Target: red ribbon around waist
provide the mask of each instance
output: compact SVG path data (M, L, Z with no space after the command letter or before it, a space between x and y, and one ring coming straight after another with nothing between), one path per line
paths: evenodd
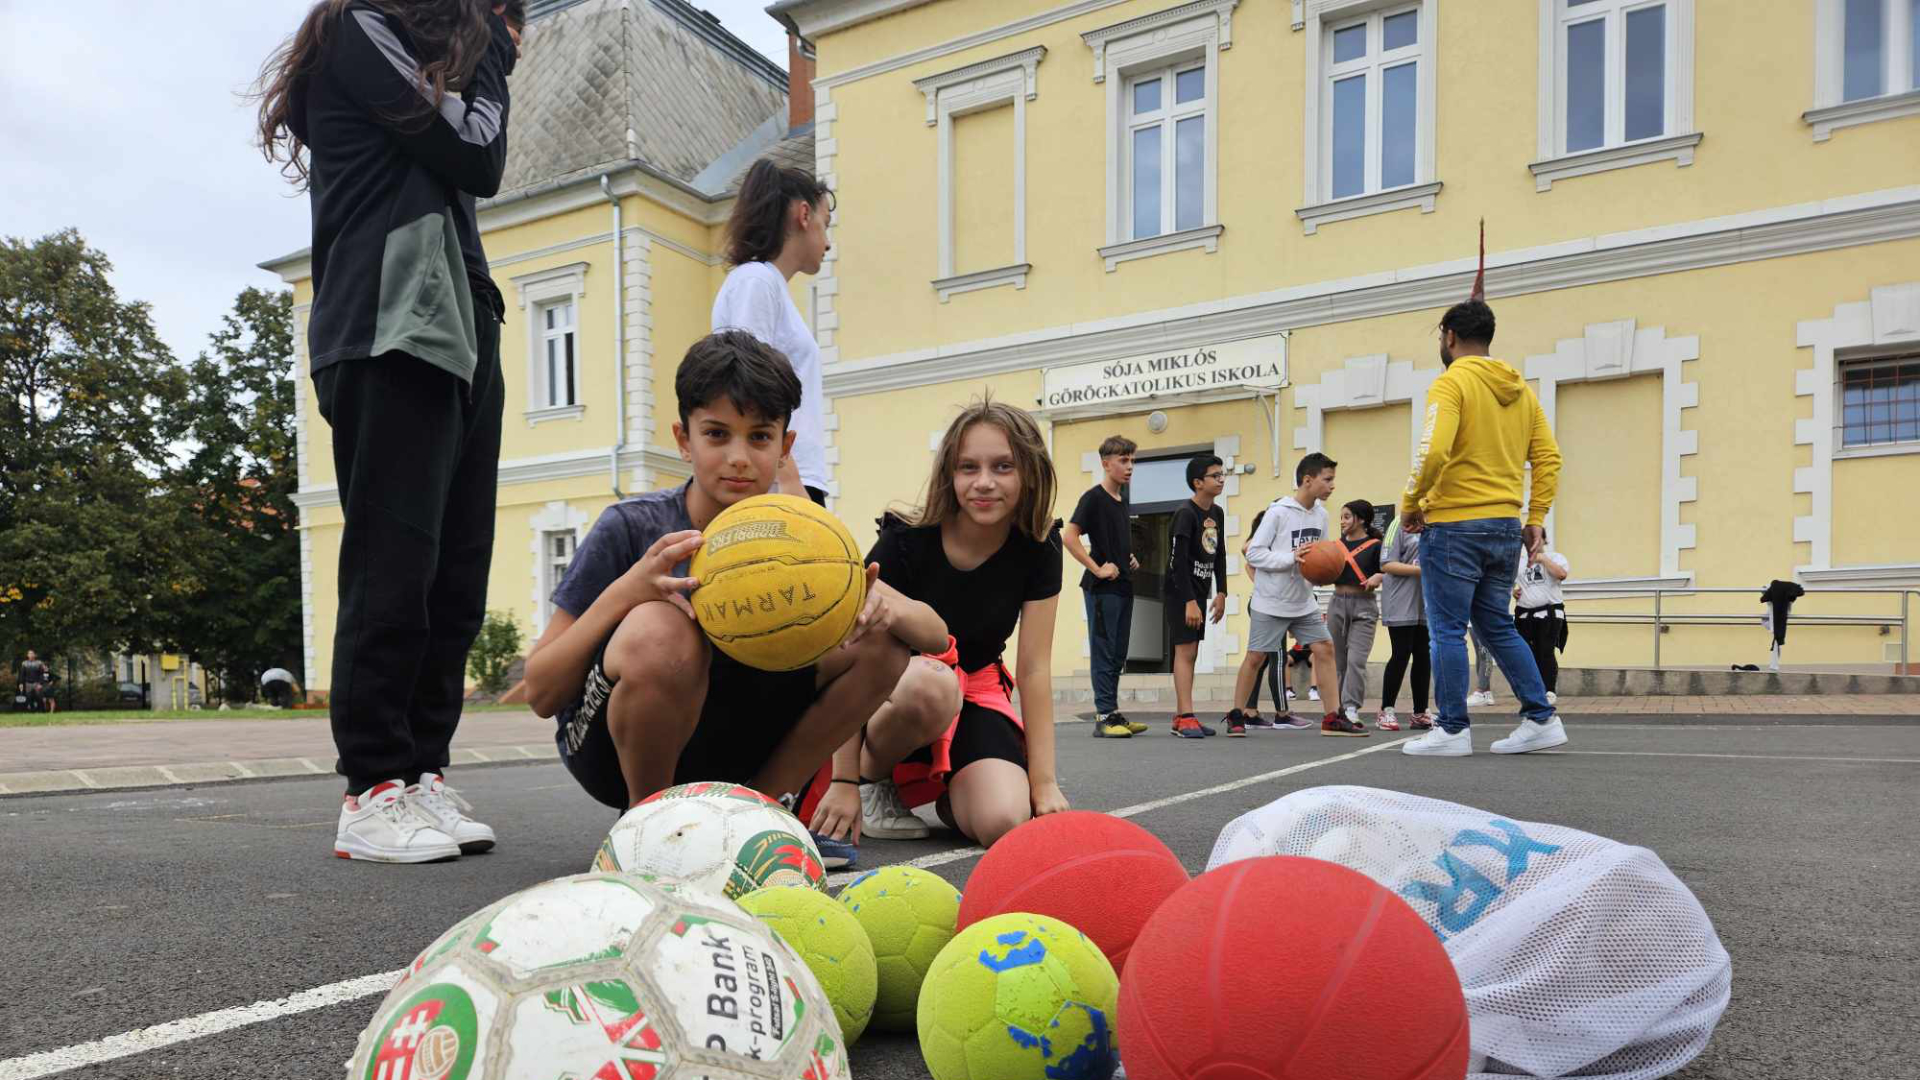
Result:
M947 650L940 654L924 654L927 658L942 662L955 669L960 681L963 701L1005 716L1024 732L1024 723L1009 696L1015 685L1012 675L999 659L972 672L959 670L957 644L950 636ZM951 771L951 747L960 717L957 712L946 730L927 747L931 761L909 761L898 764L893 771L893 778L906 805L916 807L935 801L945 790ZM833 765L830 759L816 775L801 806L799 815L803 821L810 821L813 811L832 780Z

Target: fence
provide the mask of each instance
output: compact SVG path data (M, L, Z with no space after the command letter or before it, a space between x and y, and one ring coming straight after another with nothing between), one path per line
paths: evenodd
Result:
M1679 612L1665 611L1667 598L1705 594L1730 594L1756 598L1765 587L1720 587L1578 586L1569 589L1566 598L1569 622L1636 625L1645 624L1652 626L1652 668L1660 669L1662 638L1668 627L1679 625L1758 625L1759 613ZM1909 673L1910 601L1920 590L1907 588L1829 587L1810 587L1805 590L1807 597L1840 594L1889 596L1898 598L1898 612L1884 616L1858 615L1792 614L1791 627L1854 626L1900 627L1898 673ZM1651 612L1575 612L1574 606L1581 602L1630 600L1638 598L1651 598Z

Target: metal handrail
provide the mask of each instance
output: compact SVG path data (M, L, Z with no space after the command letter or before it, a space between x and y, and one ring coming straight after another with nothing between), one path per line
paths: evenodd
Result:
M1757 596L1765 587L1644 586L1623 585L1579 587L1577 593L1565 597L1565 602L1618 600L1651 597L1654 606L1650 615L1637 612L1601 612L1567 616L1570 622L1620 623L1635 624L1645 621L1653 626L1653 669L1661 668L1661 638L1667 625L1714 625L1728 623L1758 623L1760 616L1704 612L1669 615L1663 614L1664 597L1698 594L1741 594ZM1899 587L1817 586L1805 587L1805 595L1836 594L1891 595L1900 598L1899 616L1843 615L1804 615L1793 618L1795 624L1812 625L1900 626L1900 672L1907 673L1909 661L1911 597L1920 596L1920 589Z

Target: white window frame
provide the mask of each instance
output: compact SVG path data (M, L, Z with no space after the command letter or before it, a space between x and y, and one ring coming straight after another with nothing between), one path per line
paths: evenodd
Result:
M573 538L573 557L577 557L578 550L591 526L589 515L562 500L547 502L531 519L533 592L534 632L536 638L544 632L553 611L552 594L560 579L553 574L547 547L548 537L571 533Z
M539 368L536 382L539 392L534 409L545 411L571 408L578 404L578 307L571 295L543 300L534 306L540 345L535 361ZM548 315L564 310L565 320L548 326ZM572 400L555 400L570 395L561 385L562 376L570 384ZM568 370L557 370L556 364Z
M1887 93L1845 102L1845 0L1814 0L1815 107L1802 114L1815 142L1826 142L1836 129L1920 114L1920 89L1911 66L1911 13L1906 0L1886 0L1882 30Z
M1680 168L1691 164L1702 134L1694 128L1694 0L1599 0L1571 10L1566 0L1539 0L1540 42L1538 104L1538 160L1529 164L1538 191L1547 192L1556 180L1671 159ZM1625 141L1625 18L1630 11L1665 4L1665 124L1661 136ZM1571 25L1591 21L1598 16L1608 21L1604 138L1602 146L1570 153L1565 150L1566 80L1566 31Z
M1435 144L1438 0L1318 0L1303 14L1305 34L1305 129L1308 133L1303 150L1305 205L1295 210L1309 236L1330 222L1414 207L1431 214L1442 185L1436 178ZM1378 140L1382 95L1381 70L1404 62L1410 56L1419 64L1416 122L1415 177L1411 184L1382 189L1379 184ZM1368 141L1369 181L1361 194L1337 199L1332 197L1332 84L1336 75L1345 76L1364 68L1369 71ZM1372 50L1364 61L1335 66L1332 60L1333 31L1362 22L1370 23L1370 44L1378 39L1383 18L1407 11L1419 11L1418 44L1397 52L1392 64Z
M1218 210L1219 54L1232 46L1232 12L1240 0L1198 0L1082 34L1083 39L1093 51L1095 84L1104 84L1107 92L1106 243L1097 250L1110 274L1122 262L1175 251L1197 249L1214 254L1223 230ZM1197 63L1205 64L1205 135L1202 226L1141 239L1132 238L1130 147L1132 123L1130 89L1136 75L1164 69L1190 69ZM1174 187L1170 171L1163 182L1163 198L1171 200ZM1168 84L1165 98L1170 104L1175 88ZM1163 154L1170 152L1170 144L1163 139Z
M1157 68L1135 70L1126 76L1122 94L1129 110L1124 120L1120 168L1125 208L1125 240L1153 239L1176 230L1178 198L1177 127L1182 120L1198 118L1208 127L1214 122L1211 101L1204 89L1199 99L1183 103L1175 102L1178 76L1200 70L1205 78L1204 59L1192 58ZM1162 132L1160 156L1161 193L1159 212L1162 229L1149 237L1133 236L1135 203L1134 182L1134 137L1137 132L1156 127ZM1130 111L1135 88L1142 83L1156 81L1162 85L1161 107L1149 113L1139 114ZM1207 180L1203 175L1203 191Z
M577 398L573 404L546 406L544 309L555 302L571 302L574 320L575 393L578 397L582 381L583 339L579 332L586 293L585 280L589 263L578 262L512 278L526 329L527 408L524 415L529 427L551 420L576 420L584 416L585 404Z
M1026 103L1037 99L1037 67L1048 51L1043 45L913 81L915 88L926 96L926 124L937 128L938 158L939 270L931 284L944 304L955 294L1006 285L1024 290L1031 267L1026 258ZM956 270L954 121L960 117L1006 106L1014 108L1013 233L1013 261L1008 265L960 273Z

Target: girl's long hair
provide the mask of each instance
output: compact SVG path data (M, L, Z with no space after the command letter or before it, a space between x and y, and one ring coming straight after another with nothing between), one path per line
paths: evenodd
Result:
M736 196L725 230L725 257L730 265L771 261L779 255L785 243L789 209L795 199L817 206L831 197L827 187L805 170L782 166L767 158L760 158L750 167Z
M293 35L265 59L250 96L259 100L257 142L268 162L284 158L283 174L303 188L309 177L302 110L306 81L318 71L329 39L352 0L317 0ZM394 118L426 124L448 92L458 92L471 76L491 41L491 0L368 0L374 7L397 20L420 53L419 87L425 95L418 109ZM508 18L518 13L524 21L524 0L509 4Z
M1045 540L1050 534L1056 487L1056 473L1039 426L1029 412L991 399L990 395L965 408L950 425L940 443L923 502L909 517L914 526L940 525L961 512L953 480L964 434L976 424L989 424L999 429L1007 438L1022 485L1020 499L1012 518L1017 530L1032 540Z
M1368 500L1357 499L1344 504L1343 508L1351 512L1357 521L1364 522L1367 537L1374 539L1382 539L1382 534L1374 523L1374 507Z

